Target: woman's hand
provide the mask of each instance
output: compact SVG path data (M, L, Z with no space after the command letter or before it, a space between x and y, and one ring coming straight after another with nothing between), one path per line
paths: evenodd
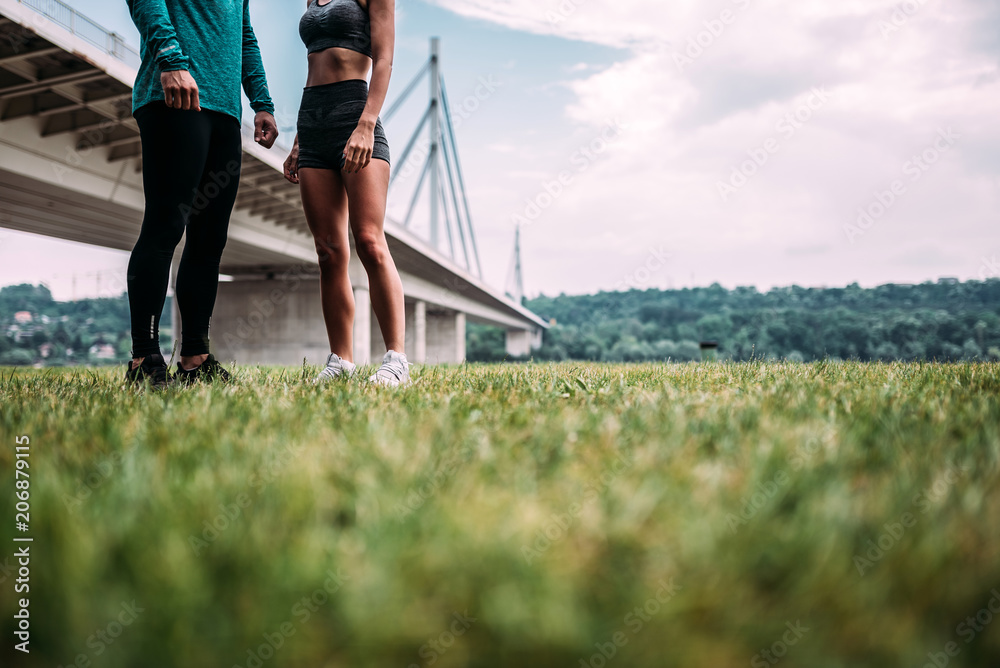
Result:
M374 146L374 138L375 122L362 119L350 138L344 150L344 154L346 161L342 171L348 173L357 173L367 167L371 160Z
M284 164L284 177L293 184L299 184L298 165L299 147L297 138Z

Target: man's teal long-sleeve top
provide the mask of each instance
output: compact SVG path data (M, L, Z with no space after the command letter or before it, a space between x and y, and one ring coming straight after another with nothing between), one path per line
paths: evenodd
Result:
M160 77L164 71L188 70L198 86L201 107L233 116L239 120L242 115L241 82L254 112L266 111L273 113L274 107L268 89L257 40L250 21L249 0L126 0L133 20L140 33L142 61L133 91L133 111L151 102L164 100Z

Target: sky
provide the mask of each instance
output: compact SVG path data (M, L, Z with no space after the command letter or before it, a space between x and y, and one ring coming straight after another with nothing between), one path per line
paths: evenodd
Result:
M504 288L512 252L515 224L521 223L524 282L528 295L701 286L829 286L916 283L946 277L975 279L999 276L1000 247L1000 5L990 0L838 0L673 0L399 0L391 101L425 62L431 35L442 39L442 66L453 108L460 109L457 135L486 281ZM127 255L0 230L0 285L45 281L61 300L99 290L97 273L123 275ZM279 119L290 140L305 75L305 52L297 33L301 2L251 0L251 9ZM109 8L107 0L75 0L76 9L139 43L123 2ZM398 157L427 101L424 87L385 130ZM390 196L390 215L399 216L409 198L403 182Z

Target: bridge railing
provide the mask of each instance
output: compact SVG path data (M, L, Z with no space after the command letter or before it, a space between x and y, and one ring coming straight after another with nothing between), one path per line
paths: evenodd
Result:
M127 44L121 36L105 28L78 12L69 5L59 0L17 0L22 4L41 14L50 20L65 28L75 35L132 67L138 68L141 63L141 57L137 50Z

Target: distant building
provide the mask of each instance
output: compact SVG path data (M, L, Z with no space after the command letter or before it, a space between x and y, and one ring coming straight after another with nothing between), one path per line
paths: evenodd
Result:
M34 333L40 329L38 326L30 325L22 328L15 324L10 326L8 329L8 336L13 338L15 341L19 342L30 339Z
M48 358L51 354L53 347L50 343L45 343L39 347L39 352L42 358Z
M27 311L21 311L15 313L14 318L16 323L23 324L28 324L33 322L33 317L31 313Z
M95 344L88 350L91 357L102 360L115 359L117 355L115 348L110 344L105 343L103 344Z
M960 283L960 281L958 278L950 277L941 277L937 282L942 285L956 285Z

